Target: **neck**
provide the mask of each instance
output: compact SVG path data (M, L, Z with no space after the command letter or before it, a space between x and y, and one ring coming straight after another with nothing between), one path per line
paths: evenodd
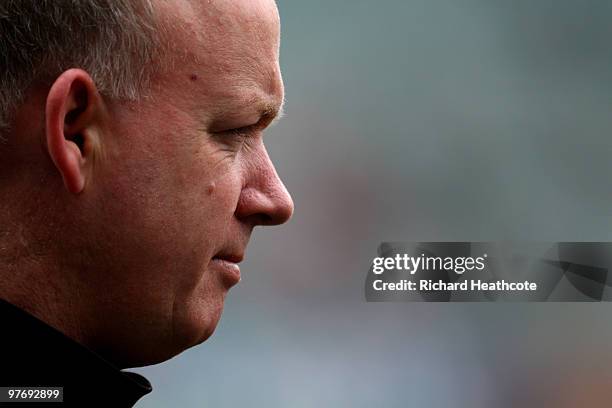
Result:
M22 309L81 344L88 345L87 333L91 333L91 323L88 318L92 313L85 313L86 298L83 293L75 283L70 281L70 271L63 271L46 261L42 262L30 259L26 260L21 259L16 262L0 265L0 297Z

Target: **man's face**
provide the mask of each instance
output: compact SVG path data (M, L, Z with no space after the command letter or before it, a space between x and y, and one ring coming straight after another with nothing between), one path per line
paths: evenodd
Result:
M113 105L110 114L116 119L110 136L102 140L91 185L89 204L97 219L91 222L94 234L87 246L94 250L84 255L100 292L104 290L105 300L101 308L110 314L102 331L111 334L98 345L109 350L127 365L142 365L164 360L211 335L220 317L226 292L241 279L237 264L243 257L254 226L279 224L288 220L294 210L291 198L278 177L263 144L263 131L282 107L283 89L278 60L279 20L274 0L214 0L160 5L160 14L165 16L172 42L172 68L154 78L149 97L136 103Z

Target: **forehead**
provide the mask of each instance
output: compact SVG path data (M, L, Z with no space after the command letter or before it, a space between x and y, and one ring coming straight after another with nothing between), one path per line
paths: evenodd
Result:
M240 34L256 35L260 40L268 37L277 38L279 34L280 23L277 6L273 0L158 0L156 8L160 10L160 15L171 26L175 24L175 28L181 28L188 34L194 35L201 40L202 34L211 35L217 33L226 34L231 33L235 35Z
M190 78L203 94L218 98L235 98L247 103L259 96L266 99L268 103L275 99L279 105L283 97L282 82L278 60L280 37L280 24L276 3L272 0L202 0L198 1L182 1L165 3L166 7L162 9L168 28L169 45L176 58L175 71Z

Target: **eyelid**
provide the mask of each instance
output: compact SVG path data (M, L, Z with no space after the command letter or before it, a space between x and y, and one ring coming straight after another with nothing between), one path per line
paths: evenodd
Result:
M237 128L230 129L220 132L221 133L237 135L246 135L251 133L255 130L256 126L257 125L248 125L250 126L245 126Z
M256 123L250 125L229 129L216 132L215 133L223 135L224 134L246 135L262 131L268 126L265 120L261 120Z
M263 114L256 123L253 123L249 125L228 129L223 130L213 131L213 133L221 135L226 134L242 134L258 132L264 131L266 129L277 123L280 118L280 115L270 114Z

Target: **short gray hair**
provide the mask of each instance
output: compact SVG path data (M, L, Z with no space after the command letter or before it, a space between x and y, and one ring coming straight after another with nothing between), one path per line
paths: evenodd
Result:
M68 68L82 68L90 74L102 95L118 99L136 99L146 84L152 72L153 61L161 43L153 6L150 0L0 0L0 136L7 127L16 106L23 101L26 90L35 83L51 81Z

